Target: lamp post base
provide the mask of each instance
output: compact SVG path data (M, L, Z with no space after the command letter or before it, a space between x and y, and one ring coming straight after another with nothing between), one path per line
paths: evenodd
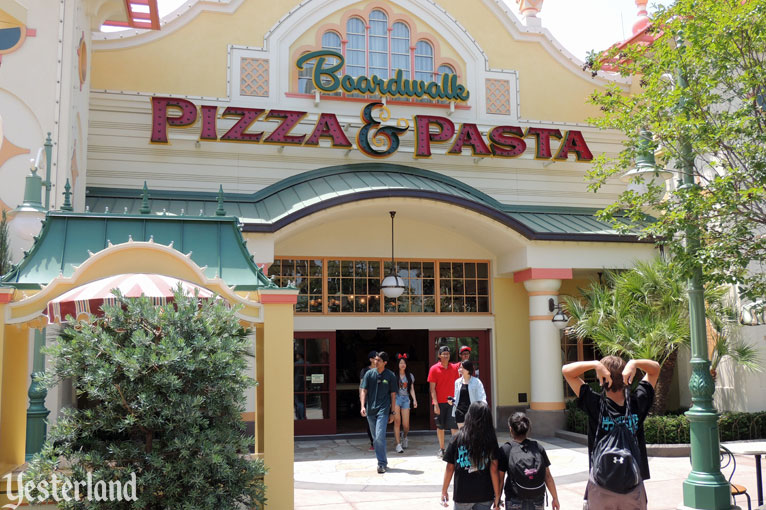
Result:
M730 486L724 477L719 473L717 477L715 474L696 472L692 471L688 479L683 482L683 508L709 510L728 510L733 508L731 500Z

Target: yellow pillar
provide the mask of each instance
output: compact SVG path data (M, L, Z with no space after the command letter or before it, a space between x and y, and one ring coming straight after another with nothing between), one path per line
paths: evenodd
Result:
M267 507L275 510L292 509L294 501L294 465L293 384L293 303L264 303L263 346L262 362L263 374L261 385L263 400L263 439L262 443L264 458L268 473L265 479L268 500Z
M255 329L255 368L254 366L255 373L254 377L257 384L255 388L256 395L255 402L254 424L255 428L255 453L262 456L264 452L263 449L264 425L264 335L263 324L258 324Z
M25 460L26 420L29 335L27 327L22 325L6 325L4 318L5 307L0 307L0 463L0 475L24 464Z

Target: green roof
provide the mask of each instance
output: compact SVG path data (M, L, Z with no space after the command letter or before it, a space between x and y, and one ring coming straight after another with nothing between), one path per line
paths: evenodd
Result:
M227 213L239 217L245 232L274 232L296 220L323 209L350 202L381 197L404 197L423 198L452 203L483 214L509 226L531 240L585 240L615 242L638 242L637 236L621 234L608 223L598 220L595 216L596 209L590 208L519 206L504 204L480 191L457 180L438 173L401 165L378 163L366 163L337 166L305 172L278 182L253 194L224 193L224 207ZM217 207L217 193L184 192L151 190L150 209L155 214L193 215L198 214L213 215ZM91 211L109 211L137 214L141 205L141 190L90 187L87 191L86 204Z
M236 290L252 290L273 285L253 261L246 247L239 228L238 220L233 217L180 217L156 215L131 215L108 213L89 213L49 212L46 216L41 233L36 238L34 245L18 266L0 280L2 284L23 288L39 288L46 285L60 274L71 277L76 267L88 259L90 253L95 253L113 244L120 244L130 241L151 241L166 245L173 243L173 248L185 254L191 252L191 258L209 278L219 277Z

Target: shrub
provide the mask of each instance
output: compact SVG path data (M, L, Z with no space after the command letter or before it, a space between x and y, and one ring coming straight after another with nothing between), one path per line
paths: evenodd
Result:
M246 374L249 340L233 311L220 299L205 301L176 292L174 305L154 306L148 298L127 299L117 294L115 305L105 305L103 318L73 323L46 352L53 358L44 380L49 387L70 377L83 405L64 413L53 427L42 453L36 456L27 474L35 480L50 479L52 475L84 481L91 472L93 480L128 480L130 473L136 473L137 501L88 501L59 503L59 508L85 510L189 510L263 508L265 497L263 461L248 460L250 440L246 436L240 413L244 410L245 390L254 383ZM60 471L68 463L68 471Z
M747 413L731 412L725 412L719 415L718 424L720 441L730 441L760 439L766 439L766 412ZM688 444L690 440L690 425L686 416L680 412L659 416L648 415L644 423L645 440L647 444ZM587 428L588 416L577 407L575 398L566 402L566 430L587 435Z

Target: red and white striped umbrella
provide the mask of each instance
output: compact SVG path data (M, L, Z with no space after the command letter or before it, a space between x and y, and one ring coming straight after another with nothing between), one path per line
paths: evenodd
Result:
M144 296L150 298L155 305L163 305L173 301L174 293L180 283L184 294L194 296L196 291L200 299L209 299L213 297L214 293L190 282L166 276L155 274L123 274L108 277L88 283L73 289L48 302L47 312L49 323L64 322L67 315L71 315L77 319L84 315L102 315L101 307L105 303L116 304L116 299L112 294L112 290L119 289L123 296L133 298Z

